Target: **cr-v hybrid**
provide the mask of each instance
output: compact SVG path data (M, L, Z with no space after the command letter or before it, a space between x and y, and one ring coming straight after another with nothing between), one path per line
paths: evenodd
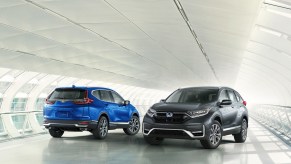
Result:
M203 147L208 149L212 149L216 148L220 145L223 135L233 134L235 142L245 142L247 137L248 119L248 112L246 107L246 103L242 98L238 92L230 88L224 87L194 87L190 88L179 89L172 93L167 99L163 100L159 103L153 105L147 112L143 121L143 133L145 141L150 144L157 145L161 143L164 138L187 139L199 139Z
M140 127L139 114L135 107L131 105L129 101L124 99L117 93L111 89L96 87L79 87L71 86L73 87L60 88L56 88L47 98L43 113L44 115L44 126L48 129L51 136L54 137L61 137L65 131L90 131L97 139L104 139L107 135L109 130L118 128L122 128L127 135L134 135L138 133Z

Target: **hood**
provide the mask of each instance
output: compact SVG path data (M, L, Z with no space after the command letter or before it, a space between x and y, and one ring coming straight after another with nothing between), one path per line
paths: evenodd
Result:
M215 103L214 102L212 103L203 104L201 103L190 104L172 103L160 103L154 104L151 108L157 111L158 112L182 112L191 111L200 110L204 108L208 108L214 106Z

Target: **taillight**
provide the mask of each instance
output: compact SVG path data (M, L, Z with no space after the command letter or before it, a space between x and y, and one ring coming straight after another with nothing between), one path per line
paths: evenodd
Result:
M89 104L93 102L93 100L88 98L84 98L83 100L74 100L74 103L77 104Z
M47 99L45 101L46 104L54 104L55 102L55 101Z
M93 102L93 100L89 98L88 97L88 92L86 89L85 94L85 98L80 100L75 100L74 103L77 104L89 104Z
M244 100L243 103L246 107L247 103L246 100L245 102Z

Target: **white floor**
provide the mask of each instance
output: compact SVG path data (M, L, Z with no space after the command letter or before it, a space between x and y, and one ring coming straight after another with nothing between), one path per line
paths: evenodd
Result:
M174 140L169 139L164 141L162 145L158 146L152 146L145 144L141 133L136 136L127 136L121 131L111 131L107 139L100 141L93 138L89 132L78 133L68 132L61 139L52 138L48 135L44 135L4 142L0 143L0 164L21 164L25 163L30 164L85 164L90 163L101 164L137 164L141 163L146 164L184 164L188 163L207 164L263 164L282 163L291 164L291 148L255 121L251 120L249 128L249 135L247 141L242 144L234 143L233 136L225 136L221 145L216 150L206 150L202 148L199 141L183 140Z

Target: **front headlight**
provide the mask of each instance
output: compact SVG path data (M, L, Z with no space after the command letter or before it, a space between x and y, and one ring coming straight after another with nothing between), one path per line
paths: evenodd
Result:
M156 115L156 111L155 110L150 108L147 112L147 115L151 117L154 117L152 116Z
M208 114L210 110L210 108L206 108L208 109L204 109L196 111L188 111L187 114L192 118L203 116Z

